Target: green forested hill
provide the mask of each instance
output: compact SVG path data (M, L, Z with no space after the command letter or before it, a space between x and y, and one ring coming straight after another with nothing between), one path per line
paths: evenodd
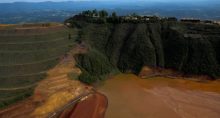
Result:
M219 67L220 60L219 56L220 52L219 48L220 42L220 29L219 25L212 24L192 23L184 23L177 21L165 21L142 23L98 23L100 24L95 23L81 22L76 20L74 24L81 27L81 39L89 44L91 48L97 50L99 53L108 58L109 62L114 68L118 68L121 72L129 71L138 74L143 66L169 68L177 70L186 74L195 74L208 75L214 78L218 77L220 74ZM87 65L81 65L82 67L87 68ZM97 59L100 57L94 57Z

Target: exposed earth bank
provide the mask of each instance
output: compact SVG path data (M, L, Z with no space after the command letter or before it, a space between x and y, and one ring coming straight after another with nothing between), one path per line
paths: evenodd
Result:
M87 89L85 85L80 82L75 80L71 80L70 73L77 75L81 73L80 69L75 66L75 61L73 57L74 54L83 52L84 50L76 46L74 49L61 58L61 61L55 67L51 69L47 72L47 76L44 80L40 81L35 89L34 94L29 98L8 107L0 110L0 117L3 118L24 118L37 117L42 118L50 116L50 114L52 114L58 109L62 107L68 103L70 101L83 93L90 91Z

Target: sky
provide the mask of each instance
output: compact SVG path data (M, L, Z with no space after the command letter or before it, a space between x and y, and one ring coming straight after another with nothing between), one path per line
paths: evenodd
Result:
M57 2L66 1L119 1L117 0L0 0L0 3L17 2L23 1L28 2L36 2L51 1ZM168 2L172 2L176 1L174 2L181 1L183 0L141 0L139 1L147 1L145 2L150 1L155 1ZM119 0L122 1L138 1L136 0ZM208 1L206 0L192 0L195 1ZM184 0L185 1L193 1L191 0Z

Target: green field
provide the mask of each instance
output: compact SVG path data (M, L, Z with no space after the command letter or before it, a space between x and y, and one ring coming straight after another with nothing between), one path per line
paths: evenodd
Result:
M39 27L42 25L20 26L22 25L17 26L13 26L4 28L0 28L0 81L1 79L0 88L0 108L4 107L17 101L27 97L31 95L37 83L45 77L48 70L56 65L59 61L59 60L70 48L73 45L75 37L69 29L64 26L55 24L51 26ZM68 36L71 35L71 38Z

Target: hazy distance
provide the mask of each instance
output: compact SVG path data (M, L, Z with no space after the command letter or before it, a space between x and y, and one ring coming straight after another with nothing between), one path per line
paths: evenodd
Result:
M220 0L161 0L119 0L121 1L115 0L0 0L0 23L14 23L37 22L63 22L67 18L72 16L84 10L100 9L104 9L110 12L116 11L118 15L126 15L134 13L134 12L140 15L154 15L164 17L168 17L187 18L185 17L194 18L205 19L220 20L220 14L219 16L220 10L219 8L220 4Z
M141 2L139 1L146 2L190 2L188 3L195 2L205 2L210 1L208 2L213 1L218 1L216 0L192 0L194 1L190 0L120 0L120 2ZM117 1L118 3L118 0L1 0L0 3L4 3L17 2L42 2L49 1L56 2L71 1Z

